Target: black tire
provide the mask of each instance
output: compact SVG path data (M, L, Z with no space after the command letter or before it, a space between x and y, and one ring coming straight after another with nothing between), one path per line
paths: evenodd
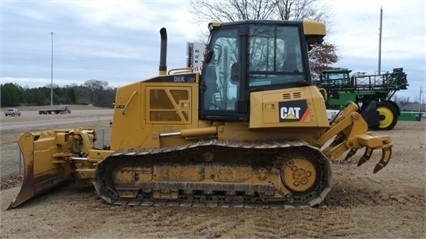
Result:
M377 105L376 110L379 112L380 122L379 126L375 129L380 130L390 130L394 128L397 122L398 116L398 111L392 103L387 101L381 101L383 102L378 102Z

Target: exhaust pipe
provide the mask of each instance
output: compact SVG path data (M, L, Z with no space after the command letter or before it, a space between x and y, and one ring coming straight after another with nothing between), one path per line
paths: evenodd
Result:
M167 73L167 67L166 63L167 53L167 34L166 27L165 29L164 27L160 29L161 40L160 59L159 71L159 75L166 75Z

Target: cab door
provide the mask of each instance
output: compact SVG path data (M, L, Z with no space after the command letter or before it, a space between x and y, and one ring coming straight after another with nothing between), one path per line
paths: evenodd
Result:
M242 75L241 48L241 26L237 26L230 27L224 27L212 34L210 42L207 51L205 62L204 70L201 77L200 108L200 118L214 120L241 121L247 120L248 116L247 107L241 107L241 102L244 102L246 95L242 86Z

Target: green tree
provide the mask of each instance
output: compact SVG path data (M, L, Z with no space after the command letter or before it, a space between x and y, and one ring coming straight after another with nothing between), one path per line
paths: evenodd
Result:
M24 94L24 90L21 86L17 85L19 84L11 83L0 84L1 92L1 106L6 107L10 107L19 106L21 102L21 100Z
M30 105L45 105L46 101L46 100L43 89L41 88L33 88L31 89L27 89L26 92L26 103L28 103Z
M67 87L67 97L69 101L69 104L75 104L76 102L76 97L75 88L71 87Z

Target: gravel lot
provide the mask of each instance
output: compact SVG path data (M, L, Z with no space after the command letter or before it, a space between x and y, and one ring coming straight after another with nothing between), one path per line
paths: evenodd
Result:
M399 122L394 130L374 133L391 135L394 143L393 154L389 165L377 174L371 173L380 156L380 152L375 152L370 160L360 167L356 167L356 161L364 152L358 152L354 159L346 162L332 164L333 176L332 190L321 204L316 208L298 209L270 208L176 207L160 205L153 207L112 206L105 203L97 197L92 187L75 184L70 184L35 199L14 210L4 210L18 192L18 187L1 191L1 231L0 238L176 238L210 238L217 237L230 238L287 237L296 238L317 237L326 238L333 237L356 238L425 238L425 206L426 165L425 160L425 122Z

